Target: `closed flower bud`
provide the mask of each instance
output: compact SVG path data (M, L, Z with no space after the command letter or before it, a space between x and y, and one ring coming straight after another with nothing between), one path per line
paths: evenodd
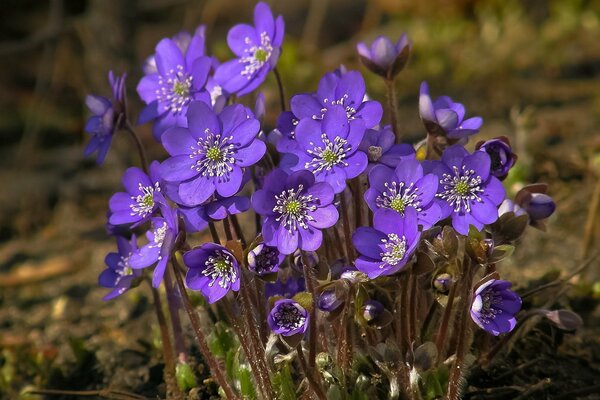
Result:
M450 289L454 282L454 281L451 275L447 273L444 273L440 274L434 279L433 284L434 288L439 292L443 294L444 294L448 293Z
M486 152L490 156L491 162L491 166L490 173L494 176L501 180L505 179L509 171L516 162L517 156L512 151L508 138L503 136L483 142L479 142L476 146L478 150Z
M368 46L362 42L357 45L357 49L360 59L364 66L374 73L388 80L393 80L396 76L406 66L411 49L411 45L406 34L403 34L395 44L388 38L384 36L379 36Z
M381 315L384 310L383 306L380 302L373 300L366 300L362 307L361 311L363 318L368 322L372 321L376 319Z
M550 196L542 193L532 193L530 202L524 206L525 210L529 215L532 220L539 220L547 218L551 216L554 212L556 208L556 205Z
M335 310L340 307L344 303L337 297L335 289L330 289L323 291L320 295L318 299L317 306L321 311L327 312L331 312Z

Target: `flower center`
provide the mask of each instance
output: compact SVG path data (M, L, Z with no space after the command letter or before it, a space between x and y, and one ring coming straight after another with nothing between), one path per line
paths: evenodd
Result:
M156 97L159 102L164 104L164 110L176 114L181 113L190 101L192 97L191 94L193 76L187 73L182 65L178 65L175 69L171 69L163 76L159 76L158 81L159 88L156 91Z
M228 136L222 137L221 134L214 134L209 129L205 129L206 137L198 139L197 145L192 148L193 152L190 154L190 158L197 158L196 163L191 166L204 176L215 177L221 177L232 171L235 160L233 156L235 153L235 145L231 142L234 136Z
M415 208L416 211L421 211L418 188L412 183L405 187L405 182L397 182L393 181L384 183L386 190L379 195L376 199L376 207L393 209L403 215L405 210L408 206Z
M153 212L155 204L154 199L154 191L160 192L160 187L157 181L154 186L144 186L140 183L138 188L140 192L140 194L136 196L130 196L133 202L130 206L132 216L137 215L144 218Z
M348 121L356 119L355 115L357 111L355 107L353 107L353 102L346 104L349 97L348 94L344 94L340 99L335 100L331 100L324 98L322 102L324 106L321 110L321 115L315 114L312 117L312 119L319 120L323 119L329 108L329 107L337 105L342 106L345 110Z
M497 317L496 316L502 313L502 309L498 307L502 306L502 296L498 293L492 289L489 289L480 294L482 302L482 308L480 312L480 319L483 323L488 324Z
M221 86L217 85L215 85L210 92L211 101L211 105L213 105L214 106L218 98L223 95L223 91Z
M276 267L278 263L278 251L270 247L265 246L259 253L256 257L255 266L254 271L259 274L269 273Z
M299 328L305 324L306 318L299 309L294 305L289 303L285 303L278 306L276 311L275 311L273 320L279 328L283 328L287 330L291 330Z
M114 270L119 276L117 279L117 284L123 277L133 275L133 269L129 267L129 261L132 254L131 251L128 255L124 256L122 256L117 264L118 269Z
M153 234L154 238L152 242L148 247L161 247L164 241L168 227L166 221L163 221L162 225L161 225L154 229Z
M310 170L315 174L324 170L329 171L336 165L348 166L348 163L344 161L351 149L351 147L346 140L338 136L332 142L324 132L321 137L324 146L317 146L313 149L306 152L313 157L311 161L305 163L305 168Z
M278 195L275 194L276 204L272 211L280 215L275 219L282 224L290 232L298 230L298 226L304 229L308 229L307 221L314 221L314 218L307 213L317 210L315 205L316 199L311 195L307 195L301 194L304 185L300 184L297 189L291 189L285 190Z
M220 287L225 289L237 281L237 272L232 261L231 256L220 250L216 250L214 256L210 256L205 263L206 268L202 271L203 275L209 277L211 280L207 286L212 287L217 283Z
M454 212L465 212L469 213L471 210L471 202L475 201L482 202L480 194L484 192L483 188L481 187L482 181L481 177L476 175L474 170L469 170L464 166L460 169L454 165L453 169L454 175L444 174L440 182L443 187L443 191L435 195L444 200L454 208Z
M405 236L399 237L397 234L393 233L392 234L388 234L387 238L382 239L385 251L380 254L384 263L390 265L394 266L401 262L405 256L406 250L406 240ZM385 267L383 263L380 267L381 268Z
M253 45L243 50L247 54L239 59L239 62L245 64L244 70L241 73L242 76L246 76L249 81L256 72L260 70L263 66L270 58L273 52L273 48L271 42L271 38L264 31L260 36L260 46ZM249 46L251 42L249 38L245 38L245 43Z

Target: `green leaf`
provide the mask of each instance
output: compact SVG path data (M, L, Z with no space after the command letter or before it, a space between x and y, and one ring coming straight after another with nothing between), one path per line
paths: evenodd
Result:
M282 367L278 372L274 374L273 379L273 384L276 391L278 400L293 400L297 399L296 392L293 379L291 373L289 364L283 363Z
M185 363L178 363L176 367L176 379L179 389L183 391L187 391L197 386L197 382L194 374L189 364Z
M251 370L245 366L241 366L238 371L238 376L240 383L240 391L243 397L249 399L256 399L256 395L255 384L252 377Z
M501 245L494 247L494 251L493 249L489 262L491 263L495 263L499 262L504 259L510 257L513 253L515 249L515 247L511 245Z

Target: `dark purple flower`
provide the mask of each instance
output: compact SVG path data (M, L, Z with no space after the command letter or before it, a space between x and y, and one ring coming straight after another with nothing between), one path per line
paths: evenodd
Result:
M369 48L364 42L357 43L357 49L361 61L370 71L379 75L388 80L393 80L396 76L405 66L411 51L411 45L406 34L403 34L394 45L389 38L382 36L378 36L371 44Z
M212 65L212 58L204 56L204 35L195 35L184 52L174 40L166 38L160 41L156 47L155 59L156 63L156 72L149 73L141 79L137 87L138 94L147 105L140 115L140 124L154 119L153 134L157 140L161 142L161 136L168 128L176 126L187 126L186 114L189 104L196 99L211 105L211 97L205 88L205 84Z
M369 174L369 189L365 192L364 197L370 209L374 212L382 208L396 210L402 217L408 207L416 211L418 222L425 229L429 229L442 218L442 212L440 207L434 199L438 189L438 177L433 174L423 174L423 169L419 161L415 159L404 159L399 162L394 170L382 165L374 167Z
M261 159L267 149L265 143L255 138L261 128L259 122L250 116L250 110L240 104L228 106L217 116L206 103L192 102L187 113L188 128L176 127L168 129L163 136L163 145L171 157L164 161L158 170L165 181L179 183L178 195L183 205L192 206L200 205L216 192L223 197L234 196L241 188L244 174L243 167L251 166Z
M319 296L317 303L317 308L322 311L327 312L332 312L339 308L344 302L338 298L335 289L327 289L322 292Z
M463 105L455 102L448 96L443 96L439 97L434 101L431 100L428 86L426 82L422 82L420 89L419 108L421 118L428 132L435 135L445 135L452 139L459 139L467 137L477 133L483 122L482 117L473 117L465 120L465 109Z
M197 232L201 231L207 227L209 222L223 220L228 216L238 214L247 211L250 207L250 198L243 196L235 196L224 198L217 194L214 199L200 206L193 207L179 206L179 212L184 222L186 231L189 232Z
M259 86L265 79L268 73L276 66L281 50L284 34L284 25L283 16L278 16L275 20L268 4L259 1L254 10L254 26L246 24L238 24L229 31L227 39L228 45L237 58L224 63L215 71L215 79L228 93L235 93L241 96L251 92Z
M366 300L361 308L362 317L368 322L374 321L376 319L380 317L384 310L384 306L379 302L375 300Z
M297 302L290 299L282 299L277 301L276 301L272 309L267 318L269 327L270 327L274 334L280 334L283 336L291 336L297 334L302 334L306 332L309 322L309 312Z
M363 128L373 128L379 124L383 112L380 102L369 100L365 101L365 82L359 71L350 71L342 75L334 73L326 73L320 81L317 93L306 93L293 96L290 103L292 112L298 120L308 119L321 120L332 110L341 110L348 122L361 121L365 124Z
M165 200L161 192L161 186L159 182L158 167L158 162L154 161L150 167L150 176L146 175L142 170L136 167L132 167L126 170L121 181L127 192L119 192L113 195L109 202L110 214L109 219L109 223L115 225L130 224L137 225L146 221L155 213L160 204L165 204Z
M368 162L367 155L358 149L365 132L364 125L359 119L353 123L348 123L345 112L340 108L332 108L326 114L322 122L311 119L302 119L296 127L296 136L297 146L292 152L297 159L297 164L290 169L295 170L307 170L312 172L318 182L328 182L337 194L341 192L346 188L346 180L356 177L366 169Z
M264 243L278 248L281 253L288 255L299 249L310 251L316 251L320 246L323 240L321 229L333 226L337 221L339 217L338 211L332 203L334 198L334 192L330 185L323 182L315 183L315 176L308 171L298 171L289 175L281 169L274 169L265 179L263 188L255 192L252 197L252 205L255 211L264 217L262 232Z
M374 215L374 227L359 227L353 235L352 240L360 255L355 261L356 268L366 274L372 279L382 275L391 275L402 269L418 246L421 234L418 229L416 211L412 208L407 208L403 217L392 209L380 209Z
M524 186L515 196L514 202L508 200L503 203L499 211L502 213L512 211L517 215L527 214L529 217L529 222L531 226L544 231L546 228L543 220L551 216L556 209L556 205L550 196L546 195L547 189L547 185L542 183Z
M285 256L275 247L268 246L263 243L262 242L248 252L247 256L248 268L259 276L275 273L279 270L279 266L283 263Z
M280 296L290 298L296 295L296 294L305 290L305 281L303 277L296 277L289 273L285 279L281 276L281 269L279 273L280 274L279 278L273 283L266 283L265 288L265 295L267 298L276 296Z
M551 197L546 194L542 193L532 193L529 201L525 204L523 206L525 210L529 216L531 220L536 220L534 221L545 219L551 216L554 212L556 208L556 205Z
M365 172L369 173L374 166L382 164L391 168L395 168L401 159L414 159L416 156L413 146L409 144L395 144L395 136L390 125L387 125L380 129L368 129L365 134L359 146L359 150L367 154L368 161L369 163Z
M93 114L86 123L84 130L92 136L84 152L85 157L90 156L93 152L97 151L96 163L100 164L104 161L112 140L115 130L120 129L117 123L124 124L126 119L125 74L115 77L111 70L108 75L110 84L112 91L112 99L101 96L91 95L86 96L86 105Z
M157 217L151 218L152 227L146 234L148 241L146 245L134 251L129 260L130 267L134 269L141 269L156 264L153 274L152 285L157 288L162 281L166 267L174 247L178 231L178 220L177 211L165 205L161 210L163 217Z
M500 137L483 142L478 143L476 147L478 150L486 152L490 156L491 162L491 174L501 180L504 180L507 176L510 169L512 168L516 161L517 157L512 151L509 140L504 136Z
M437 194L438 202L442 210L442 219L452 215L452 225L457 232L464 235L468 234L469 226L472 225L480 231L485 224L490 224L498 220L498 207L505 198L505 191L501 182L490 173L491 161L487 153L479 151L469 154L461 145L455 145L446 149L442 155L441 161L431 161L424 164L427 170L436 174L440 180Z
M510 290L512 283L502 280L491 279L480 286L475 291L470 311L471 317L476 324L488 332L496 336L502 333L506 333L512 331L516 324L515 316L521 308L521 298L514 292Z
M134 279L141 276L141 271L132 269L129 264L129 260L133 252L137 251L136 238L134 234L130 241L121 236L116 237L118 252L113 252L108 254L105 259L105 263L108 268L103 271L99 277L99 285L113 290L106 295L102 300L109 300L119 296L130 288Z
M199 290L207 300L211 304L222 298L231 290L238 291L240 287L240 279L241 273L239 265L236 259L228 249L222 246L212 243L205 243L199 247L186 252L183 256L184 262L189 268L185 279L187 287L194 290Z

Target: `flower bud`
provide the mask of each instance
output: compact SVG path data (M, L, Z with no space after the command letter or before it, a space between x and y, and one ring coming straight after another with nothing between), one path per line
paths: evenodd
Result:
M301 250L296 250L293 255L293 262L292 266L300 272L303 272L304 264L304 259L309 263L308 267L313 268L319 263L319 259L318 255L314 252L309 251L305 251L303 255Z
M529 203L524 206L525 210L529 215L532 220L539 220L547 218L551 216L554 212L556 208L556 205L550 196L542 193L532 193Z
M253 272L261 276L277 272L281 263L284 261L285 256L280 253L276 247L267 246L263 243L261 243L249 251L247 256L248 268Z
M503 136L483 142L479 142L475 147L480 151L484 151L490 156L491 162L491 166L490 173L494 176L503 181L507 176L509 171L516 162L517 156L512 151L508 138Z
M362 307L361 311L363 318L368 322L372 321L376 319L381 315L384 310L383 306L380 302L373 300L366 300Z
M379 36L368 47L363 41L357 45L359 57L364 66L374 73L388 80L393 80L396 76L406 66L411 49L411 45L406 34L403 34L395 45L390 39L384 36Z
M440 274L434 279L433 284L434 288L439 292L443 294L444 294L448 293L451 287L454 283L454 281L451 275L447 273L444 273Z
M318 299L317 306L321 311L330 312L335 310L340 307L344 303L337 297L335 289L327 289L321 293Z

